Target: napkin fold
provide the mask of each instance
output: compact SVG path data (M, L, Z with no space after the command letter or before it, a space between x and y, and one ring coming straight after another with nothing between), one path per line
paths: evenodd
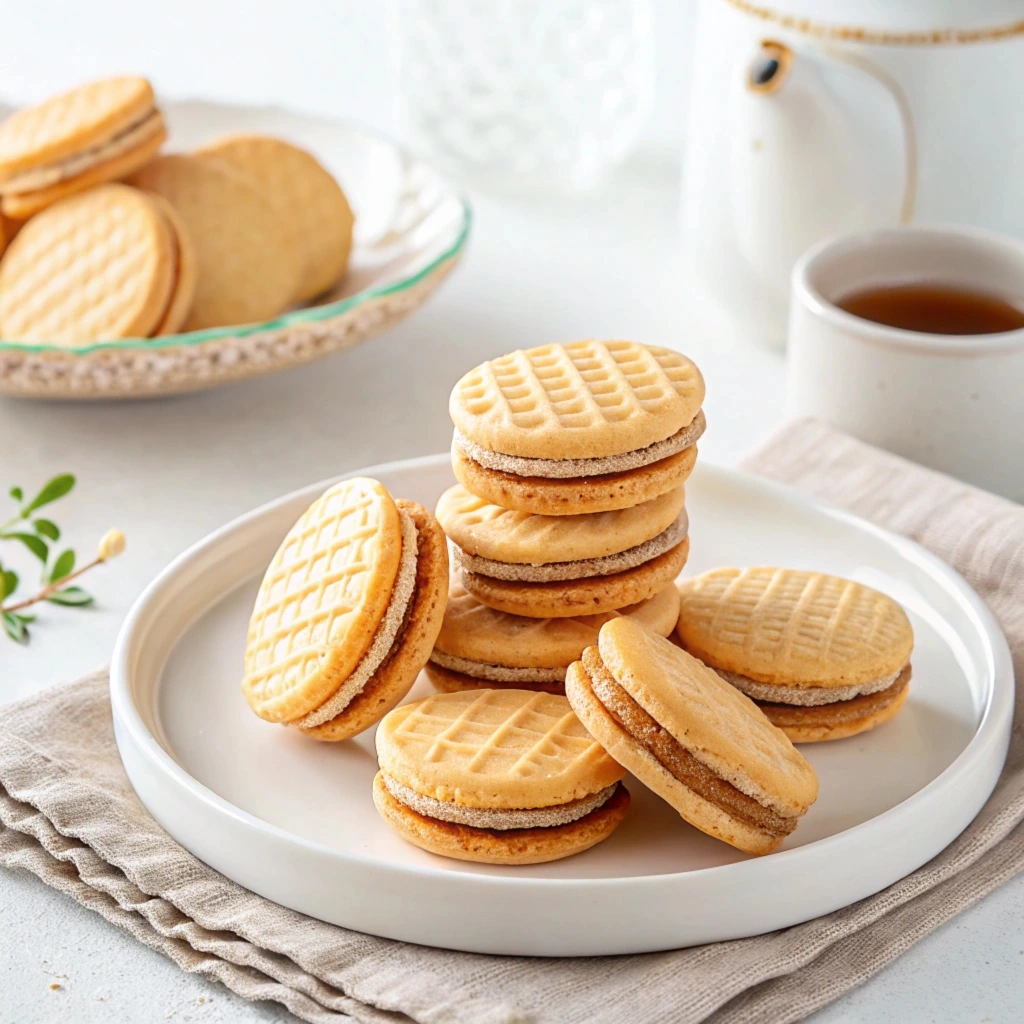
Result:
M665 953L570 960L473 955L380 939L319 922L256 896L204 865L167 836L142 807L123 772L113 737L105 671L5 707L0 715L0 865L24 868L175 961L182 969L216 979L247 999L278 1001L301 1019L315 1023L354 1020L371 1024L662 1024L786 1022L799 1020L869 978L924 936L1024 869L1024 714L1018 701L1008 761L991 798L973 823L934 860L884 891L825 917L767 935ZM798 487L922 543L960 571L988 603L1008 636L1018 677L1024 680L1024 508L874 449L813 421L796 421L743 461L746 469Z

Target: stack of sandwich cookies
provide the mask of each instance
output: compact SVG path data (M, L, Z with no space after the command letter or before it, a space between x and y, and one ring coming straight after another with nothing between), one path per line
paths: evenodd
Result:
M138 76L123 76L92 82L13 114L0 127L0 207L5 215L17 219L26 219L60 199L102 183L121 179L151 160L166 137L166 129L149 82Z
M675 586L670 584L652 598L619 611L584 617L539 619L507 614L484 605L465 590L454 575L450 583L446 613L425 672L438 690L450 692L484 688L513 688L563 694L567 667L582 656L584 649L596 643L601 625L618 615L627 615L663 637L673 633L678 618L679 594Z
M624 772L587 733L564 697L512 689L440 694L395 709L380 723L375 738L380 769L374 781L373 797L379 813L403 839L430 852L457 859L496 864L528 864L555 860L578 853L607 838L624 818L630 798L620 781Z
M911 674L910 659L914 642L912 627L903 609L887 595L852 581L815 572L760 567L743 570L732 568L717 569L679 583L681 605L678 635L684 648L758 703L764 714L795 742L812 742L842 738L864 732L894 717L906 701Z
M695 445L704 428L704 382L695 364L675 351L623 341L583 341L564 345L546 345L494 359L469 372L455 386L448 406L455 428L452 457L456 478L469 492L503 508L545 515L574 514L628 508L680 487L692 470L696 456Z
M313 738L330 741L344 740L369 727L405 697L429 656L442 622L447 592L448 564L445 538L434 517L416 503L393 499L378 481L355 477L332 487L307 510L289 532L273 558L261 585L249 625L242 690L252 710L264 720L292 725Z
M508 510L473 495L460 484L443 493L435 512L453 546L453 561L467 590L489 605L506 613L538 617L570 617L607 612L648 599L674 580L685 564L689 550L688 525L682 486L630 508L606 512L553 516Z
M620 617L602 626L597 646L586 649L581 660L570 667L565 684L568 700L587 729L614 759L672 805L685 820L707 833L749 853L764 854L778 848L819 794L816 774L782 731L773 726L754 703L695 658L628 618Z

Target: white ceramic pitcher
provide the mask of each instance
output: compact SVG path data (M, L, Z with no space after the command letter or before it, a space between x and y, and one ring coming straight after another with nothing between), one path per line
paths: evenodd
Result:
M684 176L684 246L695 284L705 290L760 341L783 344L790 272L799 254L828 235L907 222L945 222L980 226L1024 237L1024 2L1017 0L859 0L700 0Z

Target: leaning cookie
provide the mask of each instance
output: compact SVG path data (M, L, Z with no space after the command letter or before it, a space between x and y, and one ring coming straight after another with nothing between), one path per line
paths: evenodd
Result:
M286 536L268 568L257 597L248 632L242 690L252 710L264 720L292 725L315 739L337 742L367 729L405 697L428 658L441 625L447 593L448 565L445 537L435 519L419 505L401 499L393 500L381 483L367 478L352 478L332 487L304 513Z
M673 581L685 564L688 551L688 521L681 487L629 509L567 516L547 516L503 509L471 494L460 484L443 493L435 512L452 545L453 562L466 589L484 602L507 613L547 618L599 614L648 599Z
M485 688L513 688L563 694L567 667L582 656L584 648L597 643L600 626L618 615L627 615L664 637L673 632L678 617L679 593L671 583L652 598L617 611L575 618L539 619L510 615L493 609L477 601L454 577L450 582L448 601L442 625L425 671L438 690L449 692Z
M913 630L904 610L888 596L859 583L822 573L766 567L717 569L680 582L681 605L678 635L684 648L758 703L765 714L795 742L812 742L842 738L870 730L895 716L907 700L911 675L910 659L914 643Z
M449 409L455 428L451 458L456 478L471 493L503 508L545 515L562 515L623 509L649 500L681 486L692 470L696 459L696 442L706 426L701 408L705 388L700 372L688 358L672 350L624 341L582 341L564 345L545 345L494 359L465 374L452 391Z
M166 129L149 81L137 76L118 76L88 83L36 105L19 110L0 126L0 207L6 216L25 220L59 200L100 184L124 178L153 159L166 137Z
M381 816L403 839L432 853L461 860L507 865L546 862L579 853L608 837L625 817L630 797L620 781L625 773L586 731L563 696L512 689L440 694L398 708L386 715L375 735L380 770L373 782L373 800Z
M609 754L702 831L751 854L766 854L776 849L794 829L819 792L816 774L782 731L771 724L754 703L685 651L627 618L616 618L602 627L597 645L586 650L581 660L571 665L566 678L566 696L580 720Z

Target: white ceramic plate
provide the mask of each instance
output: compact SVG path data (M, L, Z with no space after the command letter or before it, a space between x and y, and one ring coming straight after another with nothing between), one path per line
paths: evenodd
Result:
M344 744L323 745L254 717L239 691L240 671L248 617L261 574L289 526L326 485L318 484L252 512L182 554L141 596L126 620L115 652L111 681L115 734L126 769L142 801L173 837L225 875L272 900L323 920L402 940L492 954L586 955L649 951L739 937L796 924L881 890L934 856L969 823L989 795L1006 756L1013 702L1012 666L1006 642L988 610L963 579L920 547L780 487L734 471L700 464L687 488L694 549L687 573L725 564L773 563L831 571L880 588L906 606L915 627L914 678L908 703L896 720L864 736L802 748L821 777L821 796L779 853L752 859L698 832L635 780L626 780L634 799L627 820L608 841L581 855L546 865L511 868L472 865L433 856L400 841L378 817L369 794L376 767L372 731ZM432 506L451 478L447 455L367 469L395 494ZM430 692L422 677L410 697Z
M351 263L345 277L333 291L264 323L210 329L160 338L107 341L76 347L17 344L0 340L0 393L37 397L85 399L133 398L199 390L286 369L355 345L386 330L426 302L461 257L471 227L470 206L442 177L397 144L360 126L269 107L254 107L193 100L161 103L169 126L168 151L186 151L221 134L236 132L264 133L292 140L315 154L343 186L356 216ZM0 121L10 111L0 105Z

